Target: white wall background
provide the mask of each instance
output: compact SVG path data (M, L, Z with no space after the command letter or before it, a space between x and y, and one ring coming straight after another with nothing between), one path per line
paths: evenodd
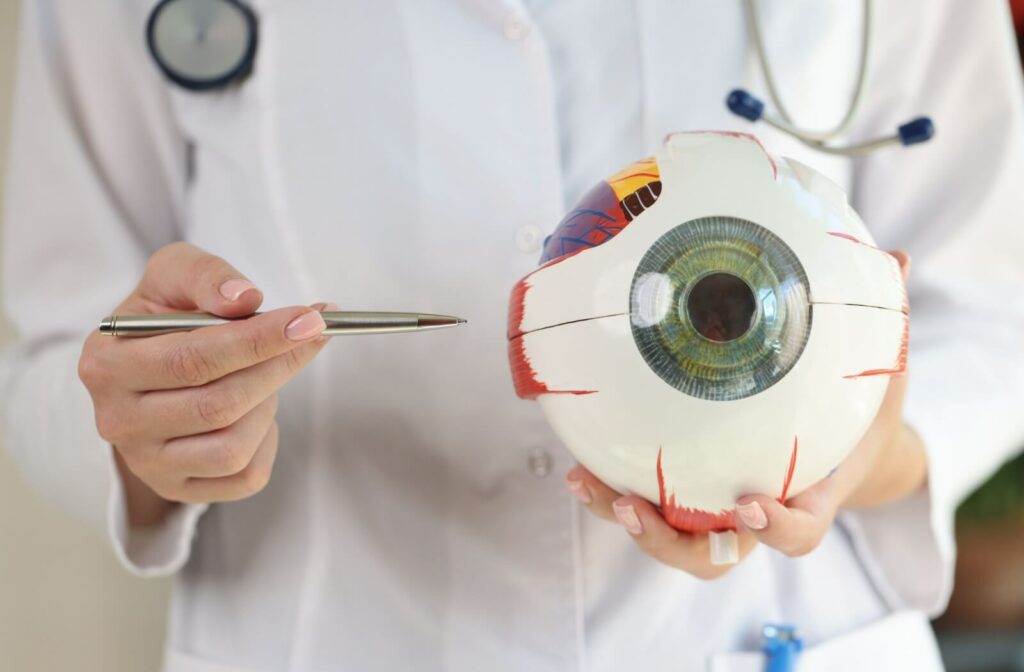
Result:
M25 485L5 453L0 448L0 671L146 672L159 670L168 582L135 579L120 569L100 534L79 525ZM5 170L10 105L19 0L0 0L0 178ZM0 325L0 343L12 337L8 325Z

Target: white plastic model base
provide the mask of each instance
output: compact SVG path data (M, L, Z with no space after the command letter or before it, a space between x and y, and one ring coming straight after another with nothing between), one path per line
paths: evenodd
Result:
M655 159L640 161L597 187L562 223L545 245L545 264L516 284L510 305L509 354L516 390L522 398L537 399L552 426L580 463L613 488L657 502L670 525L690 533L734 531L736 498L757 492L786 500L828 475L859 441L877 412L890 377L905 369L908 326L906 295L897 261L876 244L839 187L801 163L768 155L755 137L741 134L708 132L671 135ZM711 537L714 561L735 561L735 535Z
M713 565L721 565L734 564L738 562L739 558L738 536L736 532L732 531L726 531L722 532L709 532L709 538L710 560Z

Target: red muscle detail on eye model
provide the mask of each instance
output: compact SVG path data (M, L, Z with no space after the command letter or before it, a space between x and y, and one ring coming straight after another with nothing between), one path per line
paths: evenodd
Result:
M548 388L546 384L539 380L536 372L530 364L526 356L522 337L509 340L508 351L509 361L515 390L519 398L530 400L535 399L542 394L562 394L581 395L594 394L596 390L553 390Z
M572 394L577 395L592 394L594 390L551 390L538 378L537 373L530 364L525 352L525 344L523 340L521 328L526 294L529 288L529 279L533 273L569 257L585 248L581 248L558 259L543 265L517 282L512 291L509 304L508 331L508 355L514 388L519 398L532 400L541 394Z
M859 373L844 376L844 379L854 379L882 375L895 375L905 373L907 365L909 338L909 318L904 318L904 326L900 346L895 363L891 367L866 370ZM852 242L872 248L890 257L896 277L900 278L903 294L902 313L909 315L909 305L907 295L906 286L901 277L901 270L898 262L893 256L877 247L863 242L849 234L838 232L828 232L828 235L848 240Z
M635 217L654 204L661 192L660 174L654 157L638 161L594 187L584 198L576 208L567 214L546 241L539 270L564 260L576 254L604 243L622 231ZM520 399L533 399L545 393L584 395L593 393L593 390L551 390L539 378L527 358L521 330L524 306L532 272L516 283L510 296L508 330L508 354L515 390Z
M657 475L660 503L664 519L675 529L691 533L718 532L736 529L735 510L730 510L715 513L687 507L682 507L675 503L675 494L667 495L662 464L662 452L659 447L657 459ZM785 503L796 466L798 438L794 437L793 448L778 501Z
M781 493L778 499L779 503L785 503L795 468L797 456L798 438L794 437L793 447L788 469L784 481Z
M668 524L674 528L685 532L694 533L719 532L736 529L735 511L731 510L714 513L677 505L674 494L667 494L662 466L662 452L659 447L657 462L657 477L662 514Z
M904 316L904 327L901 342L896 361L891 368L873 369L854 374L844 376L844 379L854 379L882 375L896 375L905 373L907 366L909 338L909 318Z
M635 217L654 204L661 192L660 174L655 158L647 158L634 163L622 171L595 186L581 201L578 205L563 218L551 236L546 239L541 262L546 263L576 252L601 245L622 231Z

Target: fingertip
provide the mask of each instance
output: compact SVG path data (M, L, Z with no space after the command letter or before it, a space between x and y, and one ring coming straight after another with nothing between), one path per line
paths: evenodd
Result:
M668 537L675 538L679 536L680 532L668 524L657 507L645 498L634 495L626 495L620 497L613 502L613 510L619 518L617 509L631 509L636 516L645 535L652 535L661 539Z
M619 523L631 534L635 536L644 533L644 527L637 510L637 502L631 497L621 497L612 503L612 510Z
M583 481L589 476L589 472L581 465L577 464L566 472L565 479L567 483L571 481Z
M908 280L912 264L912 258L910 254L903 250L898 249L896 250L889 251L889 254L896 259L899 265L904 283Z
M262 291L256 287L243 293L237 300L233 302L242 311L242 314L250 314L256 312L261 305L264 299Z
M592 503L593 499L593 494L584 479L585 470L578 465L566 472L563 481L566 487L573 496L583 504L588 505Z
M595 504L606 508L609 507L611 502L623 496L621 493L615 490L605 483L598 477L581 465L577 465L567 473L566 477L567 485L569 480L579 481L585 485L586 489L590 494Z
M302 313L290 321L285 327L285 335L288 340L295 342L307 341L312 339L321 335L326 328L326 324L319 312L315 310L311 310Z
M220 284L218 288L218 309L210 311L226 317L234 317L252 314L262 305L263 297L261 290L248 280L241 278L232 278Z
M788 512L787 508L775 498L763 495L748 495L738 499L736 507L737 522L760 538L762 533L775 527L782 523Z
M581 480L572 480L566 479L565 483L568 490L575 498L583 504L588 505L592 503L593 497L587 485Z
M248 280L240 278L232 278L222 283L219 287L219 293L227 300L231 302L235 302L244 294L250 291L257 290L256 286Z
M768 525L768 520L767 515L760 503L754 498L745 498L737 502L736 509L737 522L746 528L752 531L759 531L765 529Z
M737 503L737 523L749 531L760 542L791 557L796 557L804 554L815 548L826 528L822 526L820 518L812 513L798 508L790 508L770 497L759 495L742 497ZM745 518L742 507L756 505L764 512L764 526L759 528Z
M616 501L633 506L639 513L645 516L654 516L662 518L656 507L649 501L642 497L634 495L624 495Z
M328 302L318 302L316 303L310 304L310 308L320 313L340 310L336 303ZM312 342L321 347L331 340L331 336L321 332Z

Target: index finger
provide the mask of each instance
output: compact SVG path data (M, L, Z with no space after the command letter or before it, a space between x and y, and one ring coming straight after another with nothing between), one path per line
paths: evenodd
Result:
M278 356L319 335L326 326L319 312L307 306L295 306L276 310L225 324L183 332L140 338L112 338L113 342L103 348L103 363L112 377L117 377L136 392L200 386Z

